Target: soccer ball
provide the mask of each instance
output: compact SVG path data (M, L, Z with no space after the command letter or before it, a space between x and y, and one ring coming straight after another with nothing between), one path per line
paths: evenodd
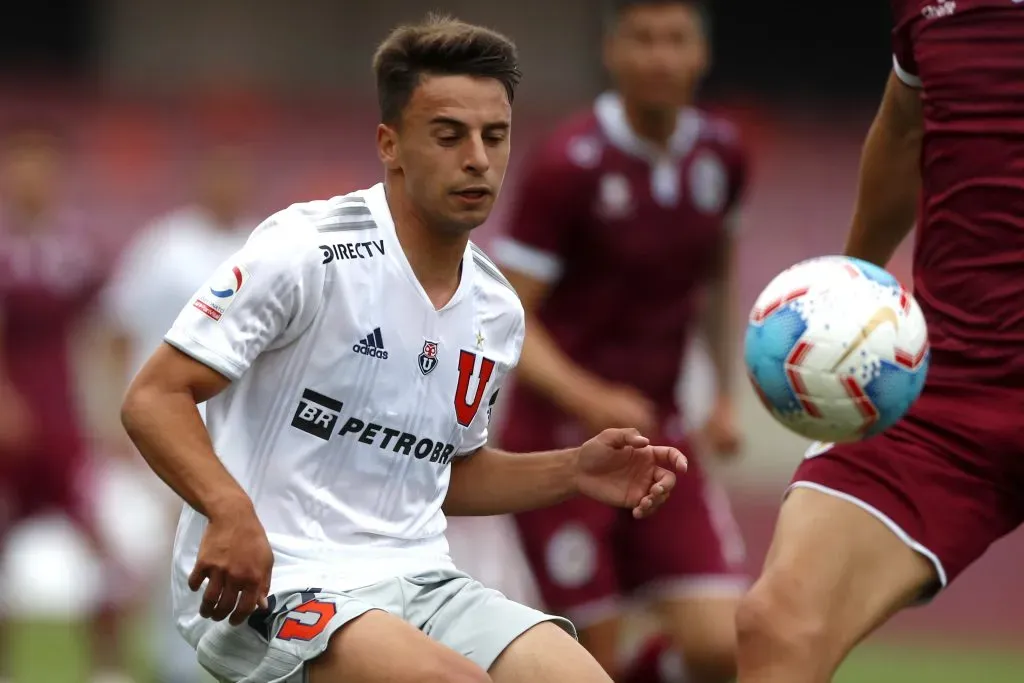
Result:
M844 256L826 256L803 261L778 274L759 295L751 311L745 338L745 359L748 375L761 401L779 423L801 436L823 442L855 441L880 433L899 420L919 396L926 377L930 356L926 323L917 302L888 271L864 261Z

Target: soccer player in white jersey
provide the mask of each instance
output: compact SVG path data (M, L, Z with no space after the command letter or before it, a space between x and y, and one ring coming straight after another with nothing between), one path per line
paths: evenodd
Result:
M198 660L220 680L250 683L441 683L562 683L610 681L604 671L571 636L572 624L511 601L458 571L448 557L444 516L512 513L584 495L648 516L667 498L686 459L677 449L652 445L634 429L609 429L576 449L515 455L487 447L488 415L504 379L517 363L524 335L524 311L513 289L467 236L487 218L501 185L509 154L512 97L520 76L515 46L500 34L452 20L434 18L421 25L399 28L382 44L374 60L381 113L376 145L385 169L384 183L343 197L293 206L267 219L191 300L128 391L121 413L125 428L154 470L187 501L176 538L173 591L179 629L198 652ZM208 401L205 427L195 404Z

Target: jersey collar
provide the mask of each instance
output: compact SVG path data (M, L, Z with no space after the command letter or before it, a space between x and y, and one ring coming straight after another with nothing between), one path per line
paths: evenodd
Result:
M664 153L636 134L629 124L621 97L615 92L606 92L598 97L594 105L594 113L602 131L611 144L628 154L653 162L663 159ZM690 152L700 133L701 120L699 115L693 108L680 108L675 131L669 141L668 148L668 155L678 160Z
M412 269L397 237L393 218L388 205L384 183L379 183L364 191L363 195L376 223L381 231L391 255L394 261L427 306L432 310L440 314L456 306L465 296L471 287L474 275L474 261L471 246L468 242L462 260L462 271L458 288L450 300L441 309L436 309Z

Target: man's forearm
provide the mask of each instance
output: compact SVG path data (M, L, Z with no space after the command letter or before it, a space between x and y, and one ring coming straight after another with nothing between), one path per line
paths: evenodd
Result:
M704 335L713 369L719 399L730 397L733 389L736 343L737 345L735 325L737 291L735 271L732 265L734 253L731 244L724 250L719 274L712 283L708 293L707 307L704 313Z
M844 253L884 267L913 226L920 187L920 162L922 131L920 104L917 94L892 76L878 113L868 133L863 147L855 212Z
M562 408L570 409L581 391L587 391L587 385L594 383L594 376L571 360L557 345L544 326L535 316L528 314L527 321L527 332L517 372L518 380L524 382Z
M122 422L128 434L145 460L158 476L194 509L209 518L251 506L251 500L215 455L208 433L197 409L194 397L187 391L171 393L144 389L130 391L122 408Z
M444 505L444 512L451 516L483 516L516 513L551 506L577 495L576 468L578 449L530 453L512 453L484 447L472 455L456 460L452 467L450 486Z

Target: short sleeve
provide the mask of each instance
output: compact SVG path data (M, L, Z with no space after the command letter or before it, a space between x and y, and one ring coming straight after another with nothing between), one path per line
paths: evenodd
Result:
M297 338L312 322L322 299L325 273L315 241L306 237L306 231L315 230L305 219L279 214L259 226L242 249L227 259L196 293L179 315L164 339L168 343L233 380L240 378L263 351L283 346Z
M498 400L504 381L515 368L518 363L525 337L525 323L521 313L518 320L517 329L512 339L513 349L513 357L511 363L501 373L496 375L490 387L482 400L483 404L475 416L469 427L463 435L462 444L455 454L459 456L469 455L487 444L489 437L489 429L493 410Z
M706 133L711 139L715 154L721 161L724 178L724 201L721 205L722 225L727 233L734 234L740 231L742 206L745 202L751 173L750 156L740 131L731 121L715 117L708 120Z
M922 82L918 74L918 68L913 49L912 30L914 21L917 17L916 4L909 0L892 0L891 4L894 18L894 26L891 32L891 40L893 56L893 70L897 77L905 84L911 87L918 88L922 87Z
M730 147L729 162L729 196L726 209L725 226L729 232L734 233L738 231L742 223L741 215L743 206L746 200L751 171L750 155L738 134Z
M505 233L496 240L492 248L496 260L503 267L549 283L557 281L564 269L564 259L569 252L572 240L583 217L581 212L591 205L588 196L589 158L600 155L600 141L586 136L567 141L558 135L534 153L523 172L513 203Z

